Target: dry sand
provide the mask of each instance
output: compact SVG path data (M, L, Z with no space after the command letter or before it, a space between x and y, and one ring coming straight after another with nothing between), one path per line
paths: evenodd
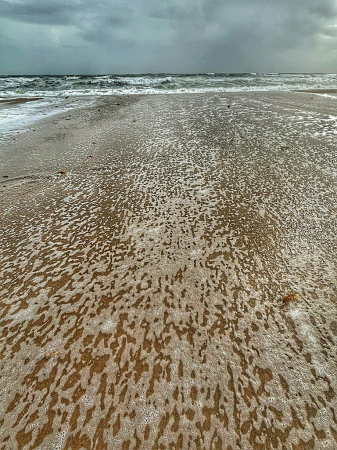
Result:
M9 139L0 147L1 195L1 262L0 305L1 316L0 449L111 449L232 449L337 449L337 369L336 211L337 177L335 100L305 93L253 93L249 94L167 95L98 99L95 107L79 109L35 123L34 129Z

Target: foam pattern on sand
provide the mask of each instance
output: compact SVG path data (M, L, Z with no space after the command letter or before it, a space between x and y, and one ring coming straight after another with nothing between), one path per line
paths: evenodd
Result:
M68 159L73 161L73 171L37 182L42 186L23 202L14 185L3 192L1 297L1 364L0 449L266 449L335 449L337 445L336 362L337 323L336 310L336 164L332 134L325 130L324 141L315 137L319 130L314 110L297 120L299 104L270 96L232 97L194 96L144 98L132 106L129 112L90 139L68 148ZM74 159L88 156L93 139L101 152L84 171L77 167ZM282 297L296 291L299 300L283 306Z

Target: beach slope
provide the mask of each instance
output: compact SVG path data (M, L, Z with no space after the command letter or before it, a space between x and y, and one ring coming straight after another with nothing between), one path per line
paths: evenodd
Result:
M1 157L0 306L1 322L0 449L241 449L335 449L337 445L337 361L336 220L337 172L335 99L311 93L270 93L168 95L100 98L94 107L78 109L37 122L32 130L10 137L0 146Z

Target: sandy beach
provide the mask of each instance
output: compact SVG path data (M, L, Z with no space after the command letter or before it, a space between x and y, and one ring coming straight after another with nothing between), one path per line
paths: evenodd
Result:
M100 97L92 107L74 109L37 122L26 131L9 135L0 145L0 398L0 450L66 449L129 450L225 449L333 450L337 448L337 286L336 282L337 224L337 130L336 99L307 92L254 92L108 97Z

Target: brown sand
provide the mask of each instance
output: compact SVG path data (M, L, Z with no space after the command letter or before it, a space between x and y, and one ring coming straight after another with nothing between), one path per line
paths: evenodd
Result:
M337 89L311 89L307 90L299 90L296 92L304 92L309 93L324 94L337 95Z
M41 97L27 98L22 97L20 98L1 98L0 96L0 109L6 107L20 104L24 103L38 100L42 99Z
M98 99L96 107L76 110L41 121L14 141L11 136L0 148L1 160L1 219L0 262L1 362L0 449L229 449L337 449L337 433L336 196L337 192L336 123L334 99L300 93L255 93L247 94L169 95Z

